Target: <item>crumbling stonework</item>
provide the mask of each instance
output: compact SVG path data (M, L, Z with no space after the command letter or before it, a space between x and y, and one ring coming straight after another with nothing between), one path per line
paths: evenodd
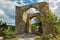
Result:
M29 22L30 19L31 21L31 18L36 17L40 17L41 21L41 23L44 35L45 34L54 34L55 33L54 26L50 26L53 24L50 25L48 22L47 24L45 19L49 16L49 4L45 2L41 2L39 3L38 3L30 5L20 6L16 6L16 23L15 21L16 25L16 29L18 34L25 33L31 33L31 28ZM26 14L26 11L30 8L35 8L39 10L40 12L41 13L30 14Z

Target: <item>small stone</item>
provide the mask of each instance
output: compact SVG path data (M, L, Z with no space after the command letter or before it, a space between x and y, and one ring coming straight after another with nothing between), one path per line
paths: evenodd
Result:
M0 37L0 40L3 40L3 37Z

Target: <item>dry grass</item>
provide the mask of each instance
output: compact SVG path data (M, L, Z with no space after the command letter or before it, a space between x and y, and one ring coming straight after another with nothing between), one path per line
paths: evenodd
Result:
M6 40L18 40L18 38L6 38L8 39L3 39Z

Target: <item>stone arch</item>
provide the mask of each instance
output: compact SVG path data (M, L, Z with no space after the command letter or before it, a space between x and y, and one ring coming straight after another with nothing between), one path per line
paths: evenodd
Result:
M31 5L27 8L26 8L25 12L26 11L30 8L34 8L39 10L40 12L39 5L38 7L36 6Z
M39 21L35 23L37 24L34 28L33 30L32 28L31 24L32 26L31 22L29 22L29 26L30 30L29 28L29 33L38 34L42 34L43 32L42 24L40 20L37 20ZM31 19L33 19L35 17L37 18L35 19L39 19L37 17L41 18L38 16L39 15L36 16L31 16L29 21L31 21ZM36 32L36 30L37 30L37 31Z
M39 10L40 12L40 8L39 5L41 4L34 4L30 5L23 6L20 8L26 12L29 8L35 8Z
M27 31L28 29L29 33L31 33L31 26L30 25L32 24L28 24L29 23L29 19L30 20L34 17L40 17L40 13L37 13L33 14L28 14L27 20L28 18L27 23Z
M28 16L30 19L30 20L34 17L40 17L40 13L37 13L33 14L28 14Z
M20 10L24 10L26 13L26 9L27 10L30 8L35 8L39 10L39 11L44 10L41 8L47 8L45 9L49 10L49 4L46 2L39 2L41 3L36 3L28 5L22 6L18 6L22 9Z
M47 19L48 16L49 16L49 11L51 11L49 10L49 4L47 2L40 2L40 3L31 4L31 5L25 5L25 6L16 6L16 20L15 19L16 29L17 29L17 32L19 35L20 33L27 33L28 32L29 33L29 24L28 23L29 23L29 21L32 17L29 19L29 16L28 15L24 16L25 17L27 18L23 20L23 14L25 14L27 9L28 10L29 8L32 8L32 7L38 9L40 12L39 14L36 15L41 15L39 16L41 18L41 22L42 22L43 33L46 33L48 34L52 32L50 31L51 28L48 28L50 32L48 33L47 28L46 28L46 24L48 24L48 23L46 23L46 20L45 19ZM50 27L49 25L48 27ZM32 14L33 15L33 14ZM34 14L35 15L35 14ZM27 16L27 17L26 16ZM51 24L52 25L52 24ZM54 31L54 30L53 30Z

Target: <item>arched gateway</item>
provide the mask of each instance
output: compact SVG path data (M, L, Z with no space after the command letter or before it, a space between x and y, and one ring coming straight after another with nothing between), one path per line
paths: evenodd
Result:
M15 21L16 25L16 30L18 34L25 33L31 33L31 28L30 27L29 20L34 17L40 17L41 19L41 24L42 22L41 26L42 24L43 33L48 34L55 34L54 26L51 26L54 24L50 23L50 24L46 22L45 18L46 20L49 15L49 4L45 2L41 2L39 3L29 5L21 6L16 6L16 17ZM30 8L35 8L39 10L40 12L41 13L30 14L26 14L26 11Z

